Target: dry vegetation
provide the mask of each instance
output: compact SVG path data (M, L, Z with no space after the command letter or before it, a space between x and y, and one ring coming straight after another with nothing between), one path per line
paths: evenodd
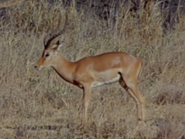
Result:
M107 86L100 87L93 89L91 102L89 108L89 123L86 129L82 130L78 128L82 114L82 95L81 90L65 82L51 69L45 69L40 72L34 70L33 66L39 58L43 49L43 39L46 34L56 27L58 16L58 11L66 12L61 3L56 3L52 5L43 0L39 1L30 0L18 5L13 5L6 10L6 16L0 20L0 108L0 138L3 139L72 139L92 138L97 139L185 139L185 38L185 17L180 15L179 23L175 25L174 30L164 35L162 26L163 18L161 14L157 3L150 6L150 16L143 12L140 17L142 22L138 26L138 20L124 7L120 12L126 15L118 14L115 22L101 20L91 12L86 10L75 11L74 3L70 6L69 13L69 18L70 24L65 35L65 44L61 52L68 60L75 61L84 57L111 51L123 51L128 52L141 58L143 62L143 69L139 81L140 88L145 96L147 104L146 125L137 125L136 118L136 106L133 100L117 83Z

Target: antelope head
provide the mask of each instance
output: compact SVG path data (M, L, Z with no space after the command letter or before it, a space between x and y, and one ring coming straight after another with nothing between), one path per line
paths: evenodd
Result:
M68 24L68 20L67 11L66 14L65 24L62 30L60 30L61 20L61 13L60 15L58 25L56 29L52 32L46 36L45 35L44 42L44 49L41 57L38 61L36 65L35 66L34 65L35 69L40 70L44 67L47 67L54 66L52 65L55 60L56 60L57 52L62 45L62 43L58 40L54 42L54 41L56 38L64 33L67 25ZM61 38L63 39L63 35Z

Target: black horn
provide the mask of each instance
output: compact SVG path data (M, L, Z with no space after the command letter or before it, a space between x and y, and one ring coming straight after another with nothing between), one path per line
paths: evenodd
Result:
M66 28L67 24L68 26L68 21L67 10L65 16L66 20L65 18L65 24L62 30L60 32L61 18L61 14L60 12L59 18L58 25L56 29L49 34L45 36L44 41L44 45L45 49L47 49L52 41L52 40L61 35L65 32Z

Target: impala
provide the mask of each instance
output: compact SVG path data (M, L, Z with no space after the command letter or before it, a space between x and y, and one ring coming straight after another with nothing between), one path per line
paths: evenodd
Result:
M59 20L58 26L51 34L47 35L44 39L44 45L45 47L42 56L35 67L35 69L40 70L44 67L52 67L58 74L62 78L66 81L72 84L77 86L83 90L84 112L83 124L87 124L87 112L89 103L91 96L91 92L92 88L97 86L104 85L116 82L119 82L122 87L132 96L136 103L137 107L137 111L138 122L143 122L145 119L145 100L138 87L138 76L140 72L141 66L141 61L139 58L135 57L130 54L123 52L114 52L104 53L96 56L86 57L82 59L75 62L71 62L65 59L58 51L62 44L58 40L56 43L52 43L53 40L63 34L68 23L67 14L66 15L66 19L65 24L62 30L59 30L59 26L62 19Z

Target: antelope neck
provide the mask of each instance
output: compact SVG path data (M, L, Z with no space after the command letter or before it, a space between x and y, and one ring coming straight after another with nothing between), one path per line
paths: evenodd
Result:
M71 62L65 59L62 55L58 54L57 54L55 58L54 56L54 62L52 66L54 69L59 75L60 76L65 80L72 83L73 82L73 78L75 67L75 63L73 62Z

